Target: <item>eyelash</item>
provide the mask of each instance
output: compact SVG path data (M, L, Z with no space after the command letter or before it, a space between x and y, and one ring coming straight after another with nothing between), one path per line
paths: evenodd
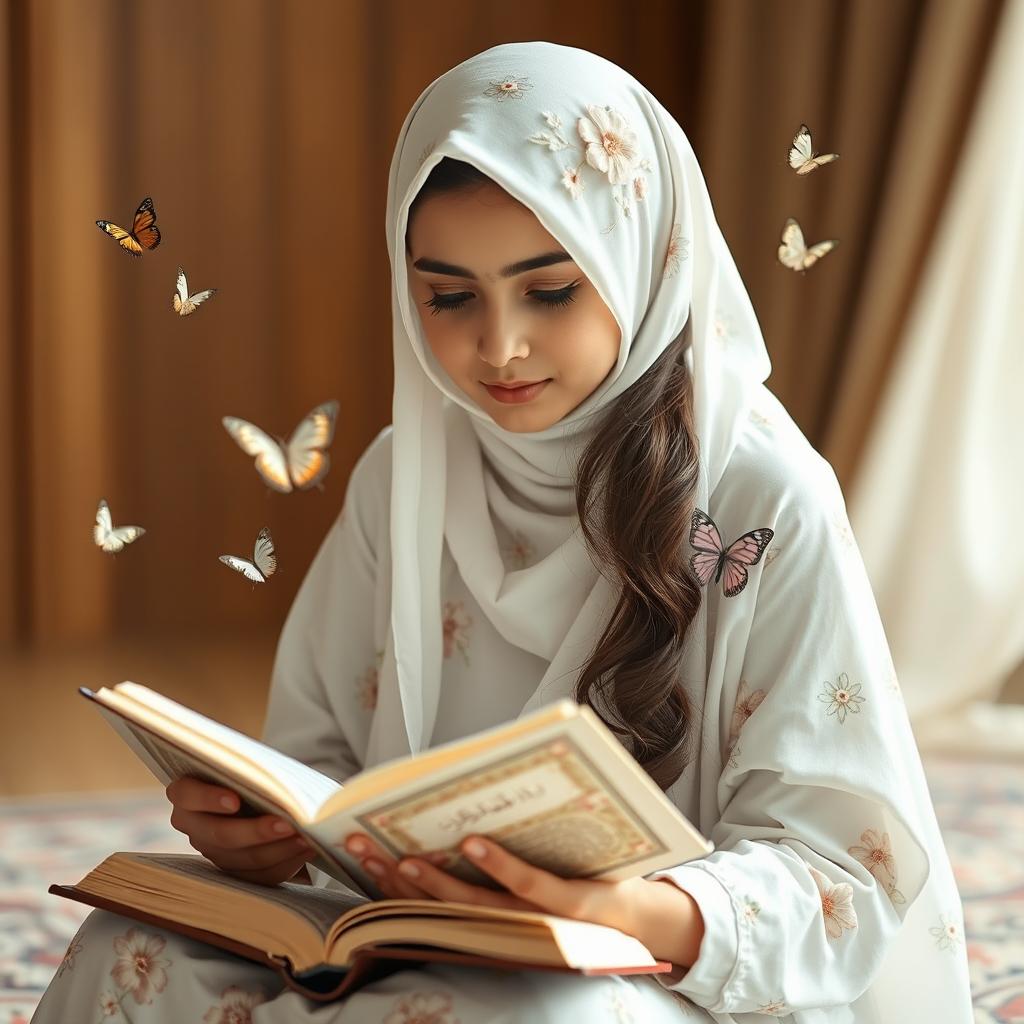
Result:
M576 299L573 294L579 285L573 284L561 289L544 291L539 289L529 293L542 305L554 308L567 306ZM462 308L468 300L466 296L473 297L467 293L458 293L450 298L436 293L431 299L426 301L424 305L431 307L431 315L436 315L443 311L454 311ZM543 298L539 296L552 296L549 298Z

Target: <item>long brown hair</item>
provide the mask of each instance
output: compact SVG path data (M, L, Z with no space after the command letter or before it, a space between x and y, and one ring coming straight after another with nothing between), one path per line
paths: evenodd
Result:
M699 608L702 592L686 563L685 546L693 510L698 473L698 447L692 416L692 395L683 355L685 331L670 344L650 369L617 399L602 417L596 434L581 456L575 486L581 531L595 562L620 590L616 607L578 679L574 698L596 710L662 790L669 788L681 775L689 756L691 705L681 681L683 639ZM471 190L495 182L472 165L446 156L434 167L409 208L410 223L418 204L431 195Z

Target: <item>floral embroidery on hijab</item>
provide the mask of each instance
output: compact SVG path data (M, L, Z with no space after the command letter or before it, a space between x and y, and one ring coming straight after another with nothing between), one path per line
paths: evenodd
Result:
M761 911L761 907L759 903L749 898L745 899L743 908L744 916L750 923L755 923Z
M953 915L940 914L940 924L929 929L930 933L936 940L937 949L948 950L955 953L963 939L962 930Z
M826 876L812 867L808 867L819 891L825 928L829 937L833 939L840 938L844 930L855 930L858 926L857 916L853 904L853 889L849 883L842 882L833 885Z
M872 875L879 883L894 904L904 904L906 900L902 893L896 888L896 864L891 848L889 833L866 828L860 836L860 844L849 847L847 852L856 858Z
M382 1020L380 1024L460 1024L453 1013L452 997L444 993L415 992L411 994L400 996L391 1012Z
M253 993L247 992L236 986L230 986L223 991L217 1005L211 1006L202 1019L204 1024L251 1024L252 1020L251 1012L254 1007L266 1001L262 992Z
M516 77L510 76L498 82L492 81L488 89L484 91L483 95L493 97L503 101L509 99L522 99L525 92L534 87L527 77Z
M465 612L461 601L454 602L446 601L444 605L443 622L443 655L445 659L451 657L456 646L462 654L466 665L469 666L469 658L467 653L469 645L467 631L473 623L472 617Z
M667 279L676 275L680 268L682 261L688 257L687 247L690 241L681 235L681 224L673 223L669 243L666 254L663 278Z
M779 999L761 1005L757 1012L767 1015L776 1016L784 1016L789 1014L786 1004L783 1000Z
M836 685L829 682L824 683L825 690L818 695L818 699L823 702L829 704L827 715L836 715L840 723L844 723L848 713L855 714L860 712L860 704L866 700L859 695L863 684L849 682L847 673L843 672L837 678Z
M83 948L83 943L79 941L76 935L72 940L67 949L56 972L56 977L59 978L67 971L72 971L75 966L75 960L77 956Z
M577 118L577 130L582 146L582 155L576 164L562 165L561 182L575 201L584 193L584 182L580 172L584 165L588 165L606 176L613 189L613 200L627 219L632 216L632 202L642 202L648 193L648 180L640 171L652 171L651 161L639 154L637 136L620 113L610 108L591 104L586 107L587 116ZM545 146L552 152L573 148L562 132L562 119L552 111L543 111L542 115L548 128L528 137L528 141ZM612 230L616 224L614 220L602 233Z
M384 650L378 650L376 654L375 665L370 667L357 681L361 705L364 710L375 710L378 701L379 673L384 654Z

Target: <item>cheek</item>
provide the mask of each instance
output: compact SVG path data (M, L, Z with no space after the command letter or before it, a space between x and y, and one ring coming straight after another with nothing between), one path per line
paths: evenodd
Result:
M596 386L604 379L616 363L620 346L621 333L616 323L603 310L578 319L574 324L572 330L563 336L564 344L560 343L561 361L568 372L584 385Z

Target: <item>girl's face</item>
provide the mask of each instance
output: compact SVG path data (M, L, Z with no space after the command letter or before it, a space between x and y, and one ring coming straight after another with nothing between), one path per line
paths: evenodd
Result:
M528 209L494 183L472 191L429 196L418 205L408 231L407 259L409 283L431 351L455 384L506 430L522 433L540 431L554 424L578 406L601 384L616 363L622 335L612 313L574 261ZM520 394L496 385L547 382Z

